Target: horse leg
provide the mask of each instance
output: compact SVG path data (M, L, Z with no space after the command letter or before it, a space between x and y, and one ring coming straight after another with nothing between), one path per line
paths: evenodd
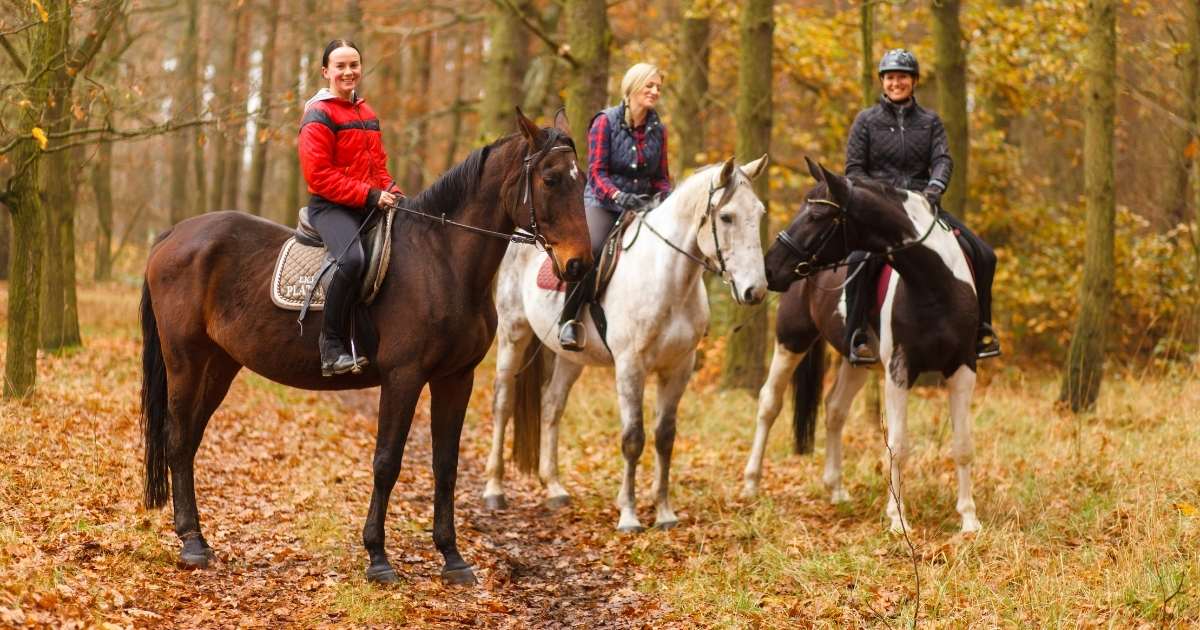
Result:
M908 387L894 381L893 374L889 373L885 375L885 401L887 421L886 451L884 455L888 460L889 486L889 493L886 511L890 519L890 530L894 533L903 533L910 531L907 518L903 511L903 498L900 481L901 471L908 454L907 435L907 409Z
M583 366L564 360L557 360L552 377L543 395L541 417L541 440L539 466L539 477L547 492L546 506L552 509L565 507L571 498L558 479L558 429L570 390L583 371Z
M497 336L498 342L493 407L493 439L486 470L486 483L483 495L485 506L490 509L505 509L507 505L503 486L504 476L504 466L503 451L506 427L514 412L514 390L517 373L523 368L522 361L525 350L532 339L532 331L526 326L504 326Z
M636 472L638 461L644 447L643 405L645 381L645 374L641 367L629 361L617 363L616 377L619 403L622 423L621 448L625 461L624 473L620 490L617 499L617 507L621 511L617 529L623 532L639 532L644 530L636 514Z
M376 445L372 464L373 472L373 488L363 532L363 544L369 556L370 563L366 571L368 581L387 583L397 582L398 578L387 557L384 544L385 534L384 526L390 494L398 476L415 406L424 383L422 379L414 374L400 375L387 373L381 390Z
M182 543L180 562L185 566L206 568L213 558L213 552L202 535L196 500L194 481L194 459L209 419L223 400L240 366L218 348L214 346L204 352L188 345L186 352L164 352L164 362L167 369L169 421L167 439L167 460L171 475L174 530Z
M653 490L656 502L656 513L655 528L669 529L678 525L678 519L670 504L669 491L669 477L671 460L676 433L676 425L678 405L692 374L695 355L694 349L684 360L672 368L659 373L655 432L656 472Z
M853 400L864 383L869 373L867 369L852 366L848 360L843 360L834 384L826 399L826 459L823 480L831 495L831 503L836 504L849 501L849 494L842 485L843 441L843 428Z
M473 385L474 369L469 369L463 372L431 383L431 425L433 456L433 473L435 478L433 539L436 547L442 554L445 562L441 575L443 582L450 584L474 584L476 580L472 569L462 558L457 548L454 518L454 497L457 475L461 433Z
M972 493L971 468L973 457L972 426L970 415L970 405L976 380L976 373L965 365L960 367L948 380L950 392L950 410L954 433L953 454L956 466L958 493L956 509L962 517L961 531L965 533L976 532L982 528L977 518Z
M776 343L768 376L759 393L756 422L757 427L751 452L744 471L744 479L743 496L752 497L757 494L762 472L763 459L769 432L780 411L791 376L804 355L792 352L783 345Z

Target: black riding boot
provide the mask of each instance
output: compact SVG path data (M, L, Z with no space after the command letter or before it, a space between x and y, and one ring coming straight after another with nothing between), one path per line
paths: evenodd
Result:
M865 259L867 254L857 251L850 254L847 273L852 276L845 289L846 307L846 330L849 362L855 366L864 366L877 363L880 359L871 347L867 333L867 312L873 302L876 280L882 265L878 259Z
M358 357L356 361L347 348L350 336L348 332L356 290L356 282L346 277L339 269L335 268L330 279L326 294L323 325L319 341L322 375L326 377L349 372L358 373L368 362L365 357Z
M564 350L575 352L582 351L586 345L585 331L580 318L583 308L590 300L590 288L594 281L590 272L581 282L568 283L566 287L566 300L560 318L559 342Z

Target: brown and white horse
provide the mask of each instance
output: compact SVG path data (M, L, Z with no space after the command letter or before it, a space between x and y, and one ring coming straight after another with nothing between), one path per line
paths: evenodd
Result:
M809 170L817 181L796 218L779 236L766 255L766 270L770 289L784 292L777 313L777 340L768 378L760 392L754 445L744 473L746 495L757 493L767 435L782 405L782 396L790 378L795 386L795 423L797 450L811 452L824 368L824 349L826 341L846 357L844 285L847 271L840 263L854 249L886 257L895 271L886 282L879 314L873 321L885 377L885 404L890 485L887 511L893 532L908 528L900 487L900 472L909 452L906 408L909 389L922 372L940 372L948 380L958 492L957 505L963 533L979 530L971 484L972 439L969 409L976 379L975 333L979 317L972 273L955 236L941 223L925 197L874 182L843 177L809 161ZM842 484L842 429L851 404L869 372L843 361L826 402L826 461L823 479L835 504L850 498Z

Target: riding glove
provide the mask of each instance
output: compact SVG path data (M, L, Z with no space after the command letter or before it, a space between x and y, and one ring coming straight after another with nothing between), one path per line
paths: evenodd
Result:
M649 202L651 198L647 195L638 195L621 191L617 191L613 197L613 201L622 208L628 210L637 210Z
M936 186L931 184L924 189L922 193L933 208L939 208L940 200L944 192L944 190Z

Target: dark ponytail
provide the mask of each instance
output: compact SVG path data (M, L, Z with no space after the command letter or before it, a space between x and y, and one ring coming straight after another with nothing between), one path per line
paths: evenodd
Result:
M338 48L343 47L349 47L359 52L361 61L362 54L356 44L349 40L345 39L333 39L325 48L322 58L321 67L324 68L328 67L329 58L332 52Z

